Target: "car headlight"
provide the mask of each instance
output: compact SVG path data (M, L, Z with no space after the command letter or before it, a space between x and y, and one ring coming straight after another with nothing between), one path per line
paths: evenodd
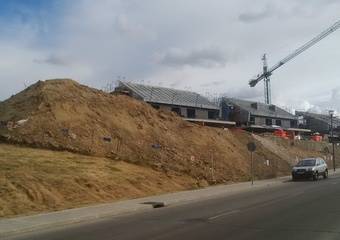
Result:
M307 171L314 171L314 169L312 168L307 168Z

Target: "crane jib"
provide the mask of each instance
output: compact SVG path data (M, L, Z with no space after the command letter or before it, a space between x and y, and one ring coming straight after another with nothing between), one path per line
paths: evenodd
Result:
M259 82L263 79L270 76L272 73L274 71L283 65L303 52L314 45L321 40L338 29L340 28L340 20L334 24L330 27L297 49L292 53L287 56L280 61L264 72L260 74L259 73L256 77L249 81L249 86L253 87Z

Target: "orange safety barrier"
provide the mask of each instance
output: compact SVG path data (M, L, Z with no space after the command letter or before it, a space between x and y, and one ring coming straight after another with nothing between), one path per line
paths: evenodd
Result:
M288 139L288 135L287 132L281 129L278 129L274 131L274 136L280 137L286 139Z

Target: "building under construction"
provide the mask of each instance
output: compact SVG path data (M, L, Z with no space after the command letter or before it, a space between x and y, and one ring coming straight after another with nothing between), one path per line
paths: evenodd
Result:
M209 101L208 99L197 93L169 88L152 86L145 85L128 82L120 82L118 87L114 91L124 93L137 99L147 102L157 109L166 110L174 112L180 116L184 118L201 119L217 119L219 115L219 106Z
M311 130L313 132L317 132L321 134L328 134L330 133L331 125L331 121L332 123L334 132L338 134L340 133L340 119L337 117L333 117L332 121L330 116L326 114L319 114L307 112L300 111L296 111L296 115L300 117L302 121L299 125L299 127L307 128Z
M235 121L239 127L251 127L253 128L264 127L270 128L274 126L275 127L280 127L285 129L297 127L297 119L294 115L275 105L270 105L258 102L244 100L232 98L223 98L221 103L222 115L222 119L226 120Z

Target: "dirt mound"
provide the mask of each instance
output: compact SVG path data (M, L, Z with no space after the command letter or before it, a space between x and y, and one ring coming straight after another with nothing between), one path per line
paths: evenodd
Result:
M0 104L0 136L3 141L56 150L65 150L89 155L100 156L146 165L163 172L169 176L188 175L195 178L199 184L203 185L207 182L220 182L237 181L249 179L249 157L245 145L253 137L242 131L233 132L226 130L199 126L184 121L172 113L155 110L147 104L125 96L116 96L81 85L72 80L64 79L53 80L40 81ZM259 159L275 159L276 163L268 166L262 163L258 165L257 173L260 179L289 172L289 165L287 159L268 150L259 143L257 154Z

